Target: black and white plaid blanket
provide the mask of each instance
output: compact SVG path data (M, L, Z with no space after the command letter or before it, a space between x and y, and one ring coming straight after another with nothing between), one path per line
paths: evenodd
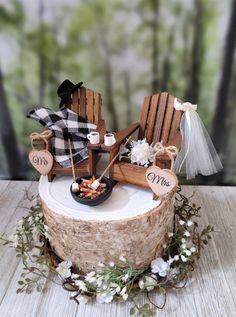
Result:
M27 115L28 118L32 118L39 121L42 125L50 129L54 132L54 136L52 140L52 149L55 160L63 167L71 167L70 152L69 154L68 139L71 138L73 160L75 165L88 157L87 142L88 144L87 134L96 129L96 125L91 123L87 123L87 121L74 112L67 108L64 108L59 111L53 111L49 109L41 107L31 110Z

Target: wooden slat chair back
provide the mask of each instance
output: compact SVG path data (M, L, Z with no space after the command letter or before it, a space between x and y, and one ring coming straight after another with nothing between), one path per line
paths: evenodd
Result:
M179 126L182 114L182 112L174 109L174 97L166 92L164 92L151 96L145 97L141 114L139 131L138 136L139 140L140 139L146 138L149 144L158 142L163 141L163 145L174 145L178 148L180 148L181 139L181 135Z
M146 139L149 144L163 141L163 145L173 145L180 149L181 143L180 121L182 115L182 111L178 111L174 109L174 101L175 97L166 92L162 92L151 96L146 97L145 96L141 113L140 123L137 125L133 125L117 134L117 136L122 135L123 138L126 138L134 132L138 127L138 139ZM132 164L126 160L121 162L117 160L110 170L110 176L113 180L126 182L145 187L148 187L145 177L146 168ZM170 159L166 156L157 159L156 164L162 168L170 168ZM117 149L111 151L111 159L119 151L119 147L117 144Z
M72 94L68 99L66 103L66 107L70 108L71 110L75 112L79 115L87 120L88 122L98 124L98 123L101 118L101 94L97 93L90 89L84 87L80 87L79 89L72 93Z
M101 109L102 101L101 94L93 91L93 90L84 87L80 87L69 96L66 102L66 106L79 115L84 118L90 123L93 123L97 125L98 129L104 126L104 121L101 117ZM93 175L95 170L94 153L95 148L91 150L89 147L89 158L75 165L75 170L76 176ZM53 167L51 171L48 175L48 180L52 181L55 175L72 175L72 168L63 168L57 163L55 161Z

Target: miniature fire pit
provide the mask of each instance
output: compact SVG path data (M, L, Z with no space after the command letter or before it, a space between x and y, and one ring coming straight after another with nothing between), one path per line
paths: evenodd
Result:
M88 175L88 176L81 177L77 179L76 180L76 181L79 185L79 191L76 193L72 191L72 185L70 188L71 194L74 199L75 200L80 203L83 204L90 206L95 206L100 204L110 197L113 187L112 181L110 180L106 177L102 177L100 185L96 190L92 189L91 186L95 179L99 177L100 176L92 176Z

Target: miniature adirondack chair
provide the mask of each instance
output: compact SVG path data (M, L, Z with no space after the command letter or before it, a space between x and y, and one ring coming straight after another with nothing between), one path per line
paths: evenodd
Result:
M84 87L80 87L70 96L66 102L66 107L77 113L84 118L89 122L97 125L97 130L100 134L101 139L102 141L105 133L105 122L101 118L101 105L102 103L101 94L89 89ZM75 165L75 172L76 176L94 175L95 170L95 151L99 149L99 146L93 145L88 144L89 157L81 162ZM60 166L55 160L53 166L48 176L48 181L51 182L56 175L72 175L72 168L65 168Z
M141 115L140 123L135 123L123 130L116 133L115 137L117 141L110 150L110 160L112 160L119 150L120 146L125 140L128 137L134 132L138 130L138 139L146 138L146 139L149 144L163 141L163 145L173 145L180 149L181 141L181 135L179 126L182 114L182 112L174 110L174 96L173 96L166 92L161 93L146 97L144 99ZM117 159L110 169L110 173L109 177L114 180L137 185L144 187L148 187L145 176L146 167L131 164L129 160L121 160ZM170 160L166 155L157 159L156 165L162 168L170 168Z

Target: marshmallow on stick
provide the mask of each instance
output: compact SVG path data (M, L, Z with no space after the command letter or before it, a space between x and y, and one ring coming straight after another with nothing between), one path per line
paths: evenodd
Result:
M71 143L70 139L68 139L69 150L70 152L70 156L72 167L73 180L72 187L72 192L77 193L75 192L79 192L79 185L76 181L75 173L74 164L72 152Z

